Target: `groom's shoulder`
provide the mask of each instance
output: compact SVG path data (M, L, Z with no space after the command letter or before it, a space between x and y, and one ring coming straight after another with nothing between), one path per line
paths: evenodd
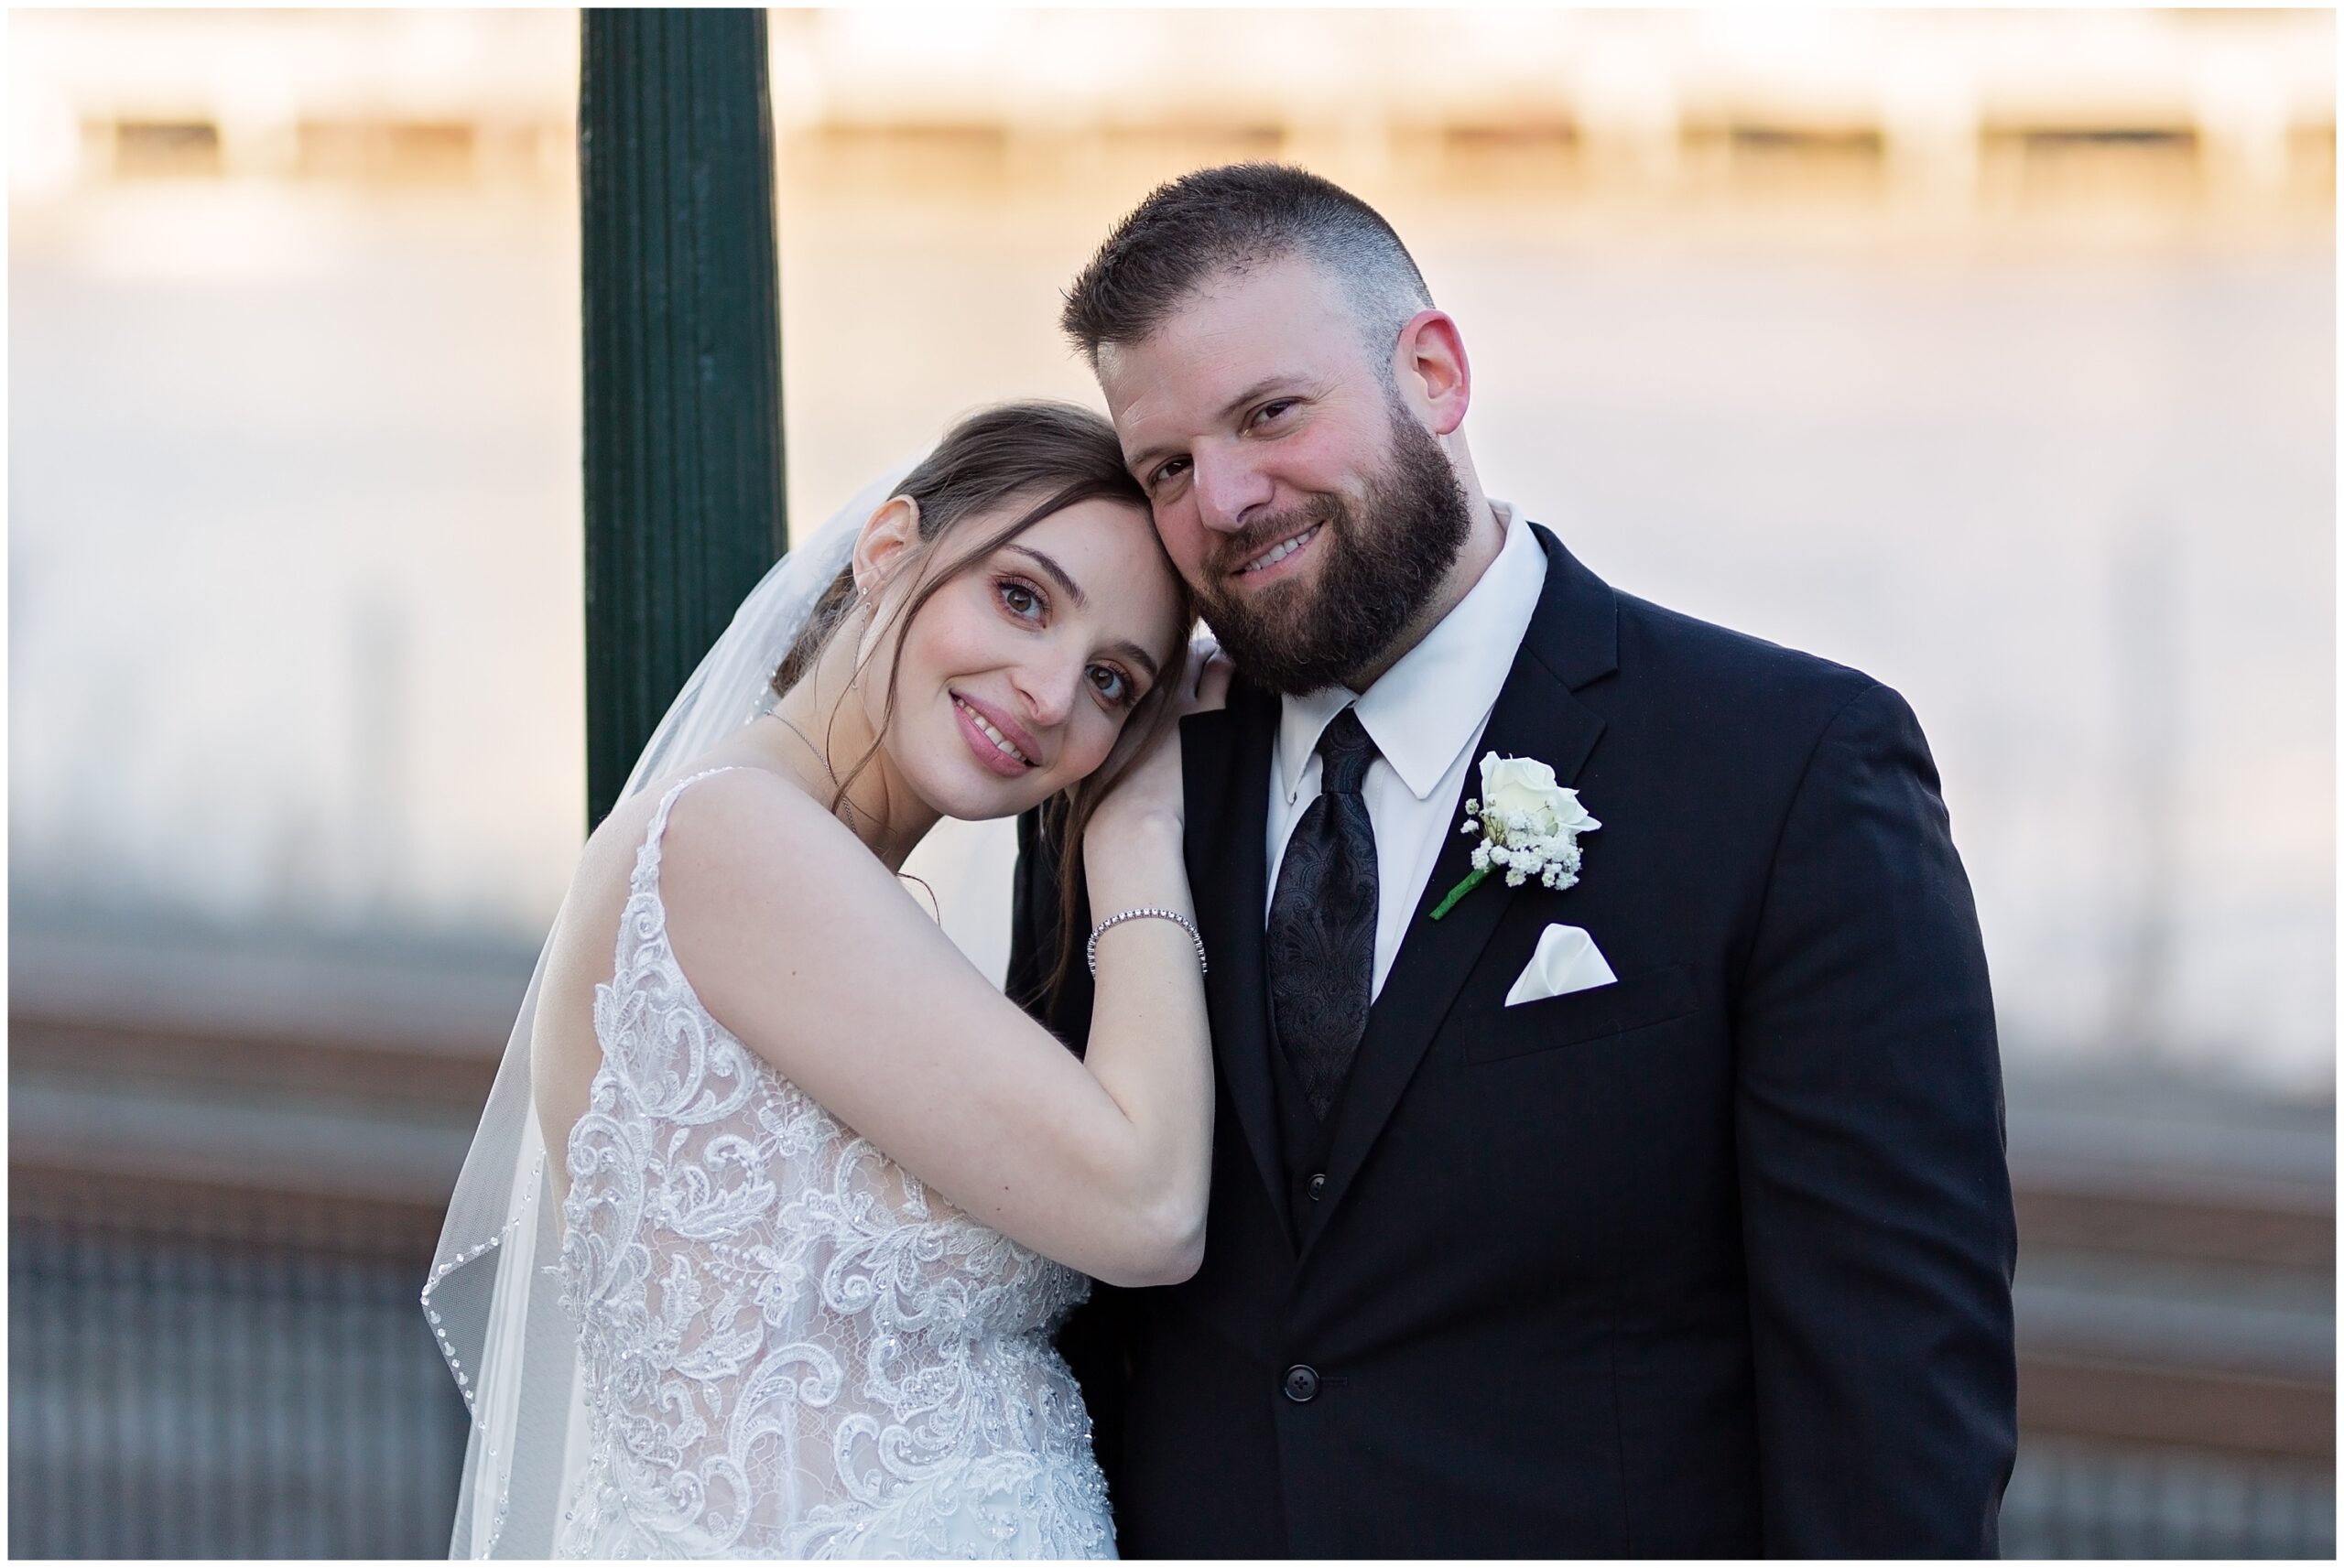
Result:
M1702 723L1740 730L1736 716L1774 728L1825 721L1867 692L1887 690L1869 675L1844 664L1683 612L1617 587L1578 559L1549 529L1539 529L1550 576L1531 638L1550 653L1549 666L1574 687L1592 672L1616 672L1622 696L1654 715L1675 712Z
M1720 705L1782 718L1802 710L1825 720L1864 693L1887 689L1866 672L1819 655L1699 618L1614 589L1618 610L1619 661L1623 675L1649 692L1676 692L1712 712Z

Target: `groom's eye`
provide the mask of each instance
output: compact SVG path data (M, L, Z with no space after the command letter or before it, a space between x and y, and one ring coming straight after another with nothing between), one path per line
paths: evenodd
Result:
M1166 460L1155 470L1149 480L1149 485L1151 489L1177 477L1178 473L1185 470L1188 460L1183 457Z
M1256 412L1253 423L1257 425L1275 418L1295 406L1295 400L1286 399L1275 401L1264 406Z

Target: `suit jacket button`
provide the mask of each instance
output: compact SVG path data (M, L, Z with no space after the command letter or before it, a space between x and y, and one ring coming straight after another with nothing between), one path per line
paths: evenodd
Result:
M1289 1400L1297 1403L1308 1403L1314 1398L1319 1388L1319 1376L1310 1366L1298 1364L1288 1368L1283 1379L1283 1391Z
M1311 1174L1308 1182L1308 1195L1313 1201L1318 1201L1323 1194L1327 1179L1324 1173Z

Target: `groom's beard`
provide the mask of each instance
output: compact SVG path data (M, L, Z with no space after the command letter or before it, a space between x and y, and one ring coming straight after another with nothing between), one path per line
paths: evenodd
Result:
M1470 533L1471 509L1439 443L1403 409L1391 410L1392 456L1371 480L1362 504L1356 508L1329 494L1226 537L1207 565L1206 582L1196 589L1201 615L1247 678L1280 694L1297 695L1335 686L1351 687L1354 677L1375 665L1436 592ZM1322 527L1314 546L1323 554L1313 580L1280 583L1242 599L1226 586L1227 575L1244 561L1315 524Z

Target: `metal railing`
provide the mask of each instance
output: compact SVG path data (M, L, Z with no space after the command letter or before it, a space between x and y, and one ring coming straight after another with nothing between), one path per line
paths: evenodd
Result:
M2006 1558L2327 1559L2335 1556L2335 1484L2332 1467L2261 1459L2251 1461L2189 1449L2097 1444L2023 1432L2019 1458L2002 1512L2002 1550Z
M429 1217L371 1206L189 1191L157 1204L92 1191L61 1203L52 1187L18 1173L10 1231L10 1555L20 1557L428 1557L444 1554L465 1433L464 1412L415 1303L429 1250ZM2068 1437L2028 1430L2003 1511L2003 1551L2011 1557L2328 1557L2335 1548L2333 1468L2312 1461Z
M445 1555L465 1430L464 1411L417 1309L418 1227L364 1205L327 1206L257 1196L189 1193L157 1207L100 1212L51 1191L13 1194L9 1244L9 1552L12 1557L426 1557Z
M298 976L190 962L141 979L111 953L76 987L63 959L12 946L11 1038L9 1550L14 1556L438 1556L445 1552L465 1435L463 1408L417 1306L445 1198L483 1095L497 1040L526 971L483 979L471 997L452 972L311 975L317 1006L292 1007ZM2323 1110L2111 1106L2111 1087L2013 1085L2012 1155L2019 1199L2020 1454L2003 1511L2003 1550L2013 1557L2330 1557L2335 1544L2332 1139Z

